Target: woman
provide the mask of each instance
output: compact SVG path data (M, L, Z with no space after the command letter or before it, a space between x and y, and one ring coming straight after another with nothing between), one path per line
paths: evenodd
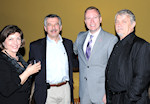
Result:
M1 32L0 37L0 47L2 50L0 53L0 104L29 104L30 91L31 87L31 75L37 73L41 69L41 65L40 62L37 63L33 65L31 64L28 65L23 59L23 57L18 52L19 48L22 47L23 47L24 43L23 34L22 32L17 26L13 25L9 25L5 27L4 28Z

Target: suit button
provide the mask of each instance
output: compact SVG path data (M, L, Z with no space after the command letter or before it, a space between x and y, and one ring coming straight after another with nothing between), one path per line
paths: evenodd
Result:
M86 67L89 68L89 66Z
M88 80L86 79L88 78L84 77L85 80Z

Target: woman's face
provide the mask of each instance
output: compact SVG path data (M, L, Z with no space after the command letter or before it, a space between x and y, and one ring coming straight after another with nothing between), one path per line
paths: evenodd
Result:
M5 50L11 55L12 54L16 54L18 51L21 45L21 37L20 33L16 32L12 34L11 34L7 37L3 43L4 47Z

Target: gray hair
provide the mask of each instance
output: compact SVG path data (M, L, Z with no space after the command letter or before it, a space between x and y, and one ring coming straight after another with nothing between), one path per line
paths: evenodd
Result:
M46 16L44 20L44 26L47 26L47 19L50 18L55 18L55 17L59 19L59 24L61 27L62 23L61 19L58 15L54 14L50 14Z
M130 18L131 23L132 23L136 21L135 16L133 13L132 11L131 13L131 11L127 9L123 9L123 10L118 11L116 15L115 16L115 20L116 22L116 17L119 15L128 15Z

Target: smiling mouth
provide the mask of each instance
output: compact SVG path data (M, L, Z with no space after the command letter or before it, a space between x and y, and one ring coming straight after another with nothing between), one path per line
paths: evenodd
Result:
M18 49L18 47L11 47L14 49Z
M90 27L95 27L95 25L90 25Z
M55 30L51 30L51 32L57 32L56 28Z

